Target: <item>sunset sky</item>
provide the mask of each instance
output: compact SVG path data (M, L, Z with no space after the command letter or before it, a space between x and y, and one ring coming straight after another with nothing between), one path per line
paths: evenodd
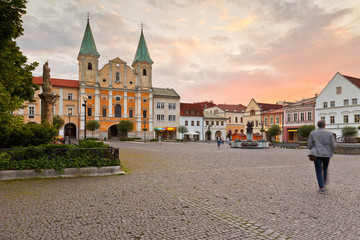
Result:
M360 1L353 0L295 0L291 1L279 0L228 0L138 0L134 1L122 0L28 0L27 13L23 18L24 35L17 40L21 49L31 62L39 62L39 67L34 71L34 76L42 76L42 64L48 59L52 78L78 79L78 65L77 58L86 24L87 12L90 11L90 24L100 57L99 62L100 68L110 60L119 57L130 65L134 58L140 34L141 23L143 22L145 38L153 63L153 87L172 87L181 97L181 102L189 102L211 100L218 104L240 104L247 105L252 98L259 102L275 103L280 100L293 101L311 97L320 92L337 72L355 77L360 77Z

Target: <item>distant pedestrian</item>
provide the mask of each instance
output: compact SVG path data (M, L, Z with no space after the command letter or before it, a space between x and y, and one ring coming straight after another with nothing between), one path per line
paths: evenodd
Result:
M321 120L317 122L318 129L314 130L310 133L308 145L310 151L309 155L312 155L316 157L316 159L314 162L316 174L317 179L319 188L319 193L325 193L325 186L327 182L328 178L328 168L330 159L333 155L335 144L333 133L325 130L325 120Z
M161 145L161 141L162 141L161 135L159 135L158 138L158 145Z
M222 142L221 137L219 136L217 136L217 142L218 148L219 148Z

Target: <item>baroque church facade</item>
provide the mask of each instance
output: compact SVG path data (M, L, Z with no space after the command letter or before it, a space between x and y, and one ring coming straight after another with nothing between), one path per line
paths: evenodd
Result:
M79 136L83 136L85 113L88 120L95 120L100 122L100 139L117 135L117 131L116 126L119 122L119 118L134 121L135 130L129 133L129 137L138 137L143 136L145 128L147 134L154 135L150 132L153 130L153 110L152 73L152 66L153 62L150 57L142 29L135 57L130 67L127 63L119 58L112 59L100 69L98 63L100 55L97 50L90 26L88 21L86 27L78 57L79 71L79 103L86 101L86 114L85 107L80 107L80 132Z

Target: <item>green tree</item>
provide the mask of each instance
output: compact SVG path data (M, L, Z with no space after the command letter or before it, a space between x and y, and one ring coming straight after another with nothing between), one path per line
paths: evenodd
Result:
M23 33L22 22L21 17L26 13L25 8L26 0L8 0L4 1L0 1L0 83L0 125L4 118L9 118L9 111L14 111L22 107L24 102L27 101L33 102L33 96L38 87L33 81L32 72L38 64L37 62L27 64L27 57L23 55L16 43L15 39L24 34Z
M59 129L64 126L65 122L63 119L57 116L54 116L53 119L53 125L58 129Z
M311 132L312 131L316 128L315 127L314 125L304 125L298 128L298 132L299 136L300 136L304 138L308 139L309 136Z
M355 137L357 134L357 129L354 127L345 127L340 131L342 131L342 135L345 137Z
M268 135L271 136L276 136L280 134L281 133L281 129L278 125L275 125L271 126L268 130Z
M182 134L182 140L183 138L183 134L187 132L188 132L188 130L186 126L180 125L182 126L179 126L177 130L178 130L178 132Z
M126 120L121 120L117 126L117 128L120 132L124 134L127 139L128 134L127 136L127 134L134 129L134 123L132 121Z
M92 138L93 136L93 132L99 129L100 127L100 125L98 121L95 120L91 120L87 122L86 125L87 130L88 130L92 131Z

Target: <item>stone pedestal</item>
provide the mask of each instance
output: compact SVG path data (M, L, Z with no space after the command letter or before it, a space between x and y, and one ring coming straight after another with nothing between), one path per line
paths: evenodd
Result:
M40 97L41 101L41 121L46 120L47 122L52 123L53 121L53 116L52 109L56 101L59 97L59 95L54 95L51 93L45 93L44 91L44 93L37 95Z

